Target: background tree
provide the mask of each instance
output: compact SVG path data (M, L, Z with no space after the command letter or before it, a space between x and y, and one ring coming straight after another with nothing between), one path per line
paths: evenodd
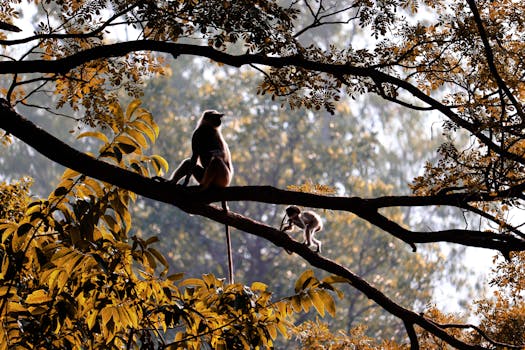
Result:
M335 275L320 281L307 271L300 276L288 303L274 305L263 299L260 304L266 311L276 306L280 313L273 328L266 323L263 333L241 327L245 343L268 345L288 310L308 310L312 304L320 314L334 309L325 289L332 289L335 282L346 282L403 322L412 348L418 348L426 333L458 348L475 348L457 325L443 325L429 315L408 310L341 264L314 253L247 211L239 215L244 201L281 205L291 204L348 212L391 235L414 251L425 243L442 242L492 249L510 258L510 251L523 251L525 241L519 225L507 220L506 212L521 208L523 177L521 82L522 6L509 2L469 1L465 3L400 1L384 2L356 1L348 5L323 2L294 2L282 5L268 1L199 1L167 2L145 1L37 2L43 16L36 34L20 33L20 39L0 40L6 48L0 70L13 83L3 88L1 127L51 159L77 172L64 174L63 182L43 205L30 205L23 220L3 224L3 275L5 280L3 306L6 335L22 312L30 325L44 321L36 316L54 314L55 303L49 293L66 293L63 297L76 295L72 286L88 289L97 284L84 285L85 270L76 278L32 282L42 273L57 274L62 258L81 253L79 242L87 242L89 260L82 265L93 270L118 267L129 275L130 260L117 260L140 247L140 255L130 257L153 269L157 258L163 266L163 257L149 248L151 241L120 247L115 240L125 240L130 228L127 190L255 235L297 254L311 265ZM343 193L337 196L281 190L273 187L241 186L201 193L152 181L149 176L166 168L162 157L144 155L148 137L152 141L158 132L148 113L139 113L138 125L132 117L139 102L131 102L124 113L118 102L120 88L133 97L139 96L144 78L161 72L164 59L153 52L165 52L176 58L183 55L201 56L231 67L249 66L263 78L258 91L277 99L292 109L326 110L334 114L343 94L353 97L370 92L396 105L443 117L449 141L440 146L440 160L427 164L425 173L412 183L413 195L366 197L369 193ZM116 311L115 306L123 304L122 293L116 292L119 298L105 298L98 315L69 312L59 327L68 326L73 316L103 325L98 334L117 345L148 343L151 328L162 346L199 338L219 347L236 338L227 326L255 310L258 316L268 316L270 312L230 305L237 314L218 308L204 327L186 314L171 313L160 328L173 326L170 321L179 315L185 320L185 331L176 334L173 342L164 342L162 333ZM48 111L68 105L84 124L113 133L114 141L98 131L88 134L106 145L99 152L104 161L77 151L27 121L15 109L37 95L55 93L57 104L43 109ZM415 226L404 226L395 208L439 206L461 209L496 226L488 231L485 226L460 228L453 222L428 232ZM68 208L61 209L65 222L58 217L50 218L55 207L46 205L70 194L70 183L81 184ZM182 284L199 286L197 297L207 299L220 284L212 278ZM16 16L17 1L2 4L0 20L10 23ZM347 40L330 42L331 34L342 26L351 34L360 26L362 35L349 36ZM227 213L208 203L222 199L240 206ZM135 27L137 40L127 40L116 33L123 28ZM467 146L454 142L457 133L467 133L471 139ZM289 124L289 138L298 134L306 123ZM67 246L55 249L52 240L63 235ZM254 284L257 297L265 298L265 286ZM233 286L226 294L236 300L242 291ZM418 13L431 12L435 17L420 22ZM307 39L305 33L314 31L322 40ZM305 167L311 159L291 163L298 168ZM164 312L164 304L152 306L156 312ZM83 176L103 181L98 186ZM98 295L86 294L96 305ZM40 254L42 244L53 248ZM122 254L107 251L116 245ZM83 341L82 334L69 342ZM6 339L20 339L18 332ZM345 135L336 135L342 144ZM66 338L48 338L58 342Z

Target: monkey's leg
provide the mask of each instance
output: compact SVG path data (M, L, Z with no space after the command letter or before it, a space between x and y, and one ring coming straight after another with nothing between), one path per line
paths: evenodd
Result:
M293 224L290 219L289 221L288 219L287 226L283 227L284 222L286 217L286 215L285 214L281 223L280 230L284 232L285 232L293 228ZM292 254L293 252L285 248L285 250L288 254Z
M308 225L305 227L304 234L304 239L305 239L303 243L309 246L312 244L312 233L310 228Z
M204 169L198 165L193 165L191 160L192 159L188 158L183 161L173 173L169 181L173 183L178 183L185 175L188 179L184 182L184 186L186 186L190 176L193 175L197 181L201 180L204 173Z
M316 232L312 233L311 238L312 242L316 245L316 252L321 252L321 250L322 242L319 240L315 238L315 233Z
M228 265L228 276L229 284L233 284L234 282L233 258L232 253L231 243L231 239L229 227L228 225L225 225L225 230L227 247ZM229 211L228 210L228 207L226 201L222 201L222 207L225 212Z
M172 174L169 180L169 181L173 183L177 183L181 178L187 175L188 175L191 170L191 162L190 158L186 158L188 159L183 160L177 168Z

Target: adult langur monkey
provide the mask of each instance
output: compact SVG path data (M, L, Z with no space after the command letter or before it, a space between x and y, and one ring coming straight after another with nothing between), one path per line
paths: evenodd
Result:
M206 110L203 113L192 135L192 154L191 158L185 159L174 172L168 181L175 184L185 177L183 185L186 187L192 175L199 183L202 190L212 187L227 187L230 183L234 172L231 160L230 150L221 133L221 118L225 115L214 110ZM233 272L233 262L229 226L225 224L225 230L227 243L229 283L234 283ZM224 211L228 210L226 202L222 200L222 207Z

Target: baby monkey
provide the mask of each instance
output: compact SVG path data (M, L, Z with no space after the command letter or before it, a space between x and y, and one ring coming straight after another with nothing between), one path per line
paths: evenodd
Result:
M286 214L283 218L280 230L285 231L292 230L294 225L302 229L303 229L304 241L303 243L309 246L313 243L317 246L316 252L321 252L321 242L315 238L315 234L323 229L321 217L313 211L302 211L296 206L291 205L286 208ZM282 227L286 218L288 216L287 224L284 228ZM286 251L290 254L292 252Z

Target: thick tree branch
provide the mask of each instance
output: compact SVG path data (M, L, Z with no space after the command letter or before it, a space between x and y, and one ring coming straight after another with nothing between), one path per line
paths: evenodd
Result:
M276 204L294 204L350 212L378 227L410 245L415 251L415 243L446 242L497 250L505 254L511 251L525 251L525 240L514 235L468 230L454 229L432 232L419 232L409 230L390 220L379 212L380 208L391 206L410 206L449 205L463 208L466 202L494 198L476 194L458 194L417 197L404 196L396 197L382 197L375 199L364 199L357 197L332 197L282 190L267 186L233 187L211 191L189 193L187 188L158 182L86 155L72 148L24 118L9 107L7 101L0 99L0 127L23 141L53 161L91 177L107 182L149 198L174 205L186 211L191 210L191 203L206 203L222 201L255 201ZM237 223L220 222L227 224L242 230Z
M313 266L347 279L349 283L394 316L398 317L406 324L417 325L437 336L458 349L483 349L482 347L471 345L458 340L427 318L403 307L393 301L380 291L343 266L312 251L307 246L292 239L286 234L277 229L230 211L226 212L220 208L207 204L205 194L198 192L188 196L189 189L158 182L98 160L75 150L21 116L8 106L8 101L1 99L0 104L0 127L9 132L54 161L87 175L129 190L155 200L173 204L188 213L202 216L263 238L278 246L282 247L299 255ZM282 191L284 199L278 196L271 201L264 195L266 189L279 190L266 187L250 187L251 194L258 188L263 202L277 203L297 201L315 205L320 200L332 203L333 207L358 213L363 212L362 206L367 201L358 198L326 197L288 191ZM227 195L227 190L221 193ZM211 194L209 198L215 198ZM311 199L311 203L306 200Z
M189 55L205 57L224 64L236 67L240 67L244 65L257 64L278 68L289 66L300 67L312 71L323 72L338 77L345 75L351 75L371 78L377 84L387 83L398 87L410 93L417 99L442 113L459 126L469 131L492 150L497 153L521 164L525 164L525 160L523 156L512 153L495 143L487 136L482 133L478 126L463 119L454 112L451 107L445 105L426 94L418 88L407 81L385 73L373 67L360 67L342 63L328 63L309 60L299 55L280 57L253 54L233 55L215 49L211 47L151 40L137 40L99 46L84 50L63 58L52 60L0 61L0 74L35 73L53 73L64 74L73 69L91 61L104 58L121 57L136 51L151 51L168 53L176 57L180 55Z

